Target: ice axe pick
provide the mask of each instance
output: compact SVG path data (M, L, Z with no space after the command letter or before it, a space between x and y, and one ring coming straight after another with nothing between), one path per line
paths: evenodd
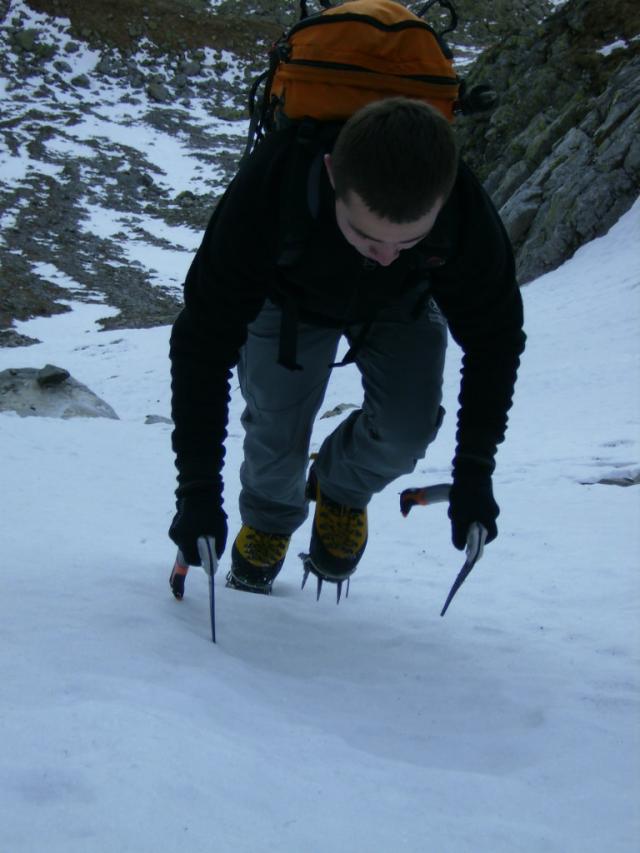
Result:
M481 523L475 522L470 525L467 537L465 562L454 582L448 595L440 615L444 616L454 596L475 565L482 555L487 535L487 530ZM406 518L413 506L424 505L448 501L452 485L446 483L420 488L410 488L403 491L400 496L400 508L402 513Z

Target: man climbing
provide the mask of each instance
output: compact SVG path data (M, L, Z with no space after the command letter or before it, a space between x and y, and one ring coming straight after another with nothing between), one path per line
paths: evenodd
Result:
M231 370L236 364L246 406L242 418L245 434L240 500L241 527L231 549L230 587L268 593L283 564L292 533L306 520L310 502L316 502L307 565L320 579L340 584L354 572L367 545L367 506L372 497L399 476L411 472L437 434L442 419L441 390L448 327L464 353L449 513L454 546L464 548L470 526L477 521L487 529L487 542L496 537L498 509L491 488L497 445L503 440L524 338L521 301L509 239L489 198L458 154L450 125L438 111L418 100L388 98L359 109L338 133L308 140L298 127L269 133L244 163L216 209L186 278L184 308L174 324L171 338L173 441L178 473L177 510L169 532L189 565L199 565L196 537L212 534L220 557L227 539L222 476ZM308 473L310 433L329 381L341 337L351 345L345 360L356 364L362 376L363 402L325 439ZM172 585L180 591L184 578L172 575Z

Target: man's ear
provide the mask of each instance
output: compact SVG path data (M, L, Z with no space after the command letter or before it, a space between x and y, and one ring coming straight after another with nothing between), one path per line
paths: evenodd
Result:
M335 191L335 185L333 176L332 165L331 154L327 153L324 156L324 164L332 187Z

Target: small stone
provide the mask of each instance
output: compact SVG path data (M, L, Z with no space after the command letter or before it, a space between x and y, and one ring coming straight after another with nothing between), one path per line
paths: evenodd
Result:
M15 43L23 50L31 53L35 48L38 35L37 29L27 29L25 30L19 30L14 36Z
M90 80L86 75L82 74L72 78L71 83L75 86L79 88L90 88Z
M181 206L186 207L190 207L194 206L197 202L197 198L193 192L186 190L178 194L175 199L175 203Z
M153 82L148 85L146 90L149 97L153 100L160 102L166 102L172 99L171 93L162 83Z
M95 69L99 74L110 75L114 73L114 62L110 56L102 56Z
M73 70L72 66L68 62L61 60L57 60L54 64L54 68L61 73L71 73Z
M194 76L198 76L202 71L202 65L198 62L188 60L180 63L180 70L185 76L189 77Z

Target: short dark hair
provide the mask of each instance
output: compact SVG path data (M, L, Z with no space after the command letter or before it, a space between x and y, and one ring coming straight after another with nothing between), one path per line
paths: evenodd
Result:
M373 213L398 224L417 220L433 207L438 200L446 200L452 188L457 172L457 145L450 124L442 114L424 102L401 97L394 97L371 103L354 114L340 131L332 153L331 164L336 197L344 201L350 190L356 192Z

